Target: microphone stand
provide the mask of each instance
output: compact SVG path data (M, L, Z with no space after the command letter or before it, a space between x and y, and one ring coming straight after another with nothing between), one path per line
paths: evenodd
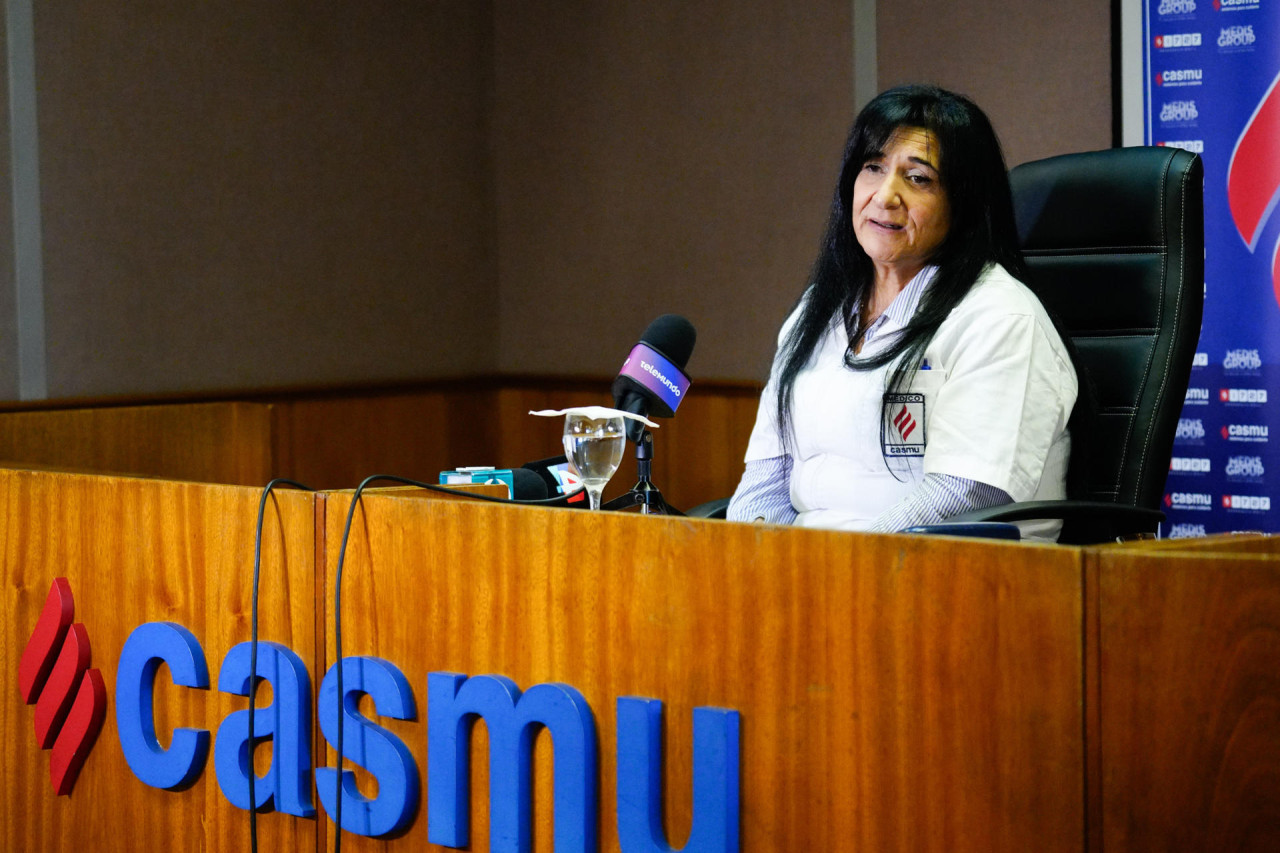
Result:
M657 514L683 516L683 513L666 503L660 492L650 479L653 453L653 442L651 433L646 429L642 429L641 438L636 444L636 453L638 476L638 481L631 491L604 504L602 510L622 510L639 505L641 514Z

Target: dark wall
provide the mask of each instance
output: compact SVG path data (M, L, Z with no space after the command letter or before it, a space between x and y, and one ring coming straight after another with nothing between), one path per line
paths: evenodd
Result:
M5 84L0 86L0 161L5 179L0 181L0 400L13 400L19 396L15 276L13 246L14 232L12 214L12 183L9 177L12 173L9 142L10 138L10 108L8 94L8 64L7 39L0 39L0 80Z
M746 3L718 0L603 4L590 16L553 1L502 4L497 20L495 141L502 329L500 366L507 371L615 372L646 324L662 312L683 313L699 328L699 340L689 367L697 377L754 377L766 370L775 329L803 285L825 218L837 162L852 109L851 5L848 1Z
M941 0L897 0L878 3L877 22L880 84L884 87L905 82L932 82L967 94L987 112L1001 137L1009 166L1058 154L1111 147L1111 61L1110 0L1077 0L1068 4L1049 0L1024 0L1014 3L945 2Z
M49 384L50 396L115 394L446 375L494 367L495 353L486 338L458 330L495 325L491 171L486 157L491 81L491 7L473 0L344 3L321 7L303 0L267 3L242 1L207 4L38 3L36 15Z
M327 4L235 0L216 4L39 3L35 9L49 393L54 398L377 382L493 373L608 374L654 315L674 311L689 315L701 333L690 367L695 377L760 379L767 366L778 324L800 290L817 246L853 101L853 5L849 0L586 3L447 0ZM1109 144L1109 4L958 4L907 0L876 3L880 83L927 79L971 93L993 116L1013 162ZM17 387L8 185L0 220L0 399L13 399Z

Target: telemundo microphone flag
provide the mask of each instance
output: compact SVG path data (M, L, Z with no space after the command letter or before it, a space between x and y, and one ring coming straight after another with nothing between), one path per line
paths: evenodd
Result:
M1165 536L1177 537L1243 530L1280 531L1280 293L1280 214L1276 213L1280 181L1280 0L1143 0L1144 131L1147 144L1186 148L1203 157L1205 177L1205 302L1203 328L1178 430L1165 495Z

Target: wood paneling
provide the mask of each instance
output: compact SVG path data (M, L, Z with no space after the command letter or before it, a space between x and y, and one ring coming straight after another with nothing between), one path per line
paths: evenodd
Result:
M600 738L602 850L616 850L615 701L621 695L650 696L666 703L664 808L669 839L680 846L690 826L691 711L710 704L742 712L743 850L1275 850L1280 840L1280 564L1273 553L1224 553L1221 548L1275 540L1235 538L1215 550L1115 547L1080 549L923 537L879 536L442 500L403 489L368 493L356 515L344 568L344 654L383 656L407 675L418 702L416 721L377 720L403 739L425 775L427 672L502 673L523 687L558 680L579 688L593 709ZM132 776L119 746L114 697L118 654L129 632L144 622L170 620L188 627L202 644L214 685L224 654L249 636L249 587L257 488L0 469L0 552L6 629L0 635L0 728L0 850L248 849L247 815L223 797L209 763L190 791L151 789ZM22 703L16 683L19 657L55 577L67 577L109 694L106 723L70 796L56 797L49 784L49 754L35 746L32 707ZM313 689L335 655L332 586L350 493L309 494L284 490L269 503L263 554L262 637L289 645L308 663ZM248 703L240 696L174 687L160 670L156 726L209 729ZM315 821L262 814L259 835L268 849L328 849L333 827L323 812ZM487 847L487 744L483 725L472 740L473 845ZM540 849L549 849L552 744L544 734L536 742L536 833ZM349 850L428 847L422 804L405 836L385 843L344 835Z
M411 392L293 399L275 403L276 417L275 470L317 489L355 488L363 478L375 474L390 474L435 483L440 471L462 465L493 464L521 464L528 459L510 463L493 461L500 426L493 413L493 391L482 385L475 388L440 387Z
M204 648L211 684L209 691L174 687L162 666L156 683L157 729L166 746L174 726L204 728L214 734L225 715L247 707L247 699L217 691L217 674L226 651L250 637L250 589L259 491L255 489L59 474L0 471L0 512L3 518L4 631L0 635L0 727L4 740L4 759L0 766L0 849L16 851L156 850L248 850L248 814L228 804L214 779L212 750L203 774L189 791L174 793L146 786L129 770L119 743L115 705L116 665L125 639L136 626L151 621L174 621L190 629ZM33 707L22 703L17 684L18 661L55 577L68 577L75 601L75 620L84 624L92 645L91 666L101 669L108 691L106 723L69 796L55 797L49 783L49 752L37 749L32 732ZM260 637L290 646L309 664L315 661L313 495L282 490L270 501L264 527L260 603ZM264 814L259 830L264 849L308 850L316 846L316 822Z
M1098 551L1099 596L1098 601L1100 720L1090 738L1100 741L1103 848L1109 853L1170 850L1273 851L1280 849L1280 562L1273 556L1219 554L1129 553L1112 549Z
M7 411L0 414L0 461L55 466L67 470L164 477L168 479L247 485L265 485L272 475L272 425L269 405L238 402L219 402L115 407L102 406L60 410Z
M344 655L375 654L400 666L420 699L416 721L378 720L403 739L418 760L426 754L425 687L427 672L502 673L524 688L554 680L578 687L594 710L600 736L602 848L615 851L615 699L623 694L659 698L666 710L666 809L669 837L678 847L690 827L690 714L697 705L741 710L743 850L1083 850L1082 610L1079 551L920 537L871 536L569 510L548 510L369 495L358 510L345 557L343 591ZM326 624L332 625L332 583L350 495L324 496ZM487 785L482 728L473 747L473 850L487 850ZM542 742L537 753L537 849L550 850L548 751ZM430 850L422 811L409 833L386 846ZM383 849L383 844L347 835L344 850ZM328 633L326 661L336 655Z
M72 470L149 476L259 487L275 476L292 478L315 489L353 488L368 475L383 473L434 483L440 471L464 465L517 466L561 453L562 420L531 417L528 411L581 405L612 405L608 379L545 379L494 377L472 381L439 382L408 389L260 394L250 402L177 402L129 407L86 403L74 408L0 411L0 460ZM732 493L742 472L742 460L755 415L759 389L744 383L702 383L682 406L677 418L664 420L656 432L652 479L671 504L682 509ZM612 498L630 489L637 479L635 460L628 454L605 495Z
M1280 536L1257 533L1247 534L1220 534L1199 538L1152 540L1139 540L1117 544L1107 547L1124 550L1157 553L1195 553L1210 552L1228 554L1280 554Z

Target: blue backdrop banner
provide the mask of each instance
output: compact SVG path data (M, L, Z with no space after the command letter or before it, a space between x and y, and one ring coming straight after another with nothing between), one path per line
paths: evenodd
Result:
M1151 145L1180 147L1200 154L1204 160L1206 253L1204 324L1175 445L1164 501L1167 517L1163 535L1175 537L1244 530L1280 531L1280 281L1280 216L1274 215L1280 185L1280 0L1145 0L1143 9L1145 139Z

